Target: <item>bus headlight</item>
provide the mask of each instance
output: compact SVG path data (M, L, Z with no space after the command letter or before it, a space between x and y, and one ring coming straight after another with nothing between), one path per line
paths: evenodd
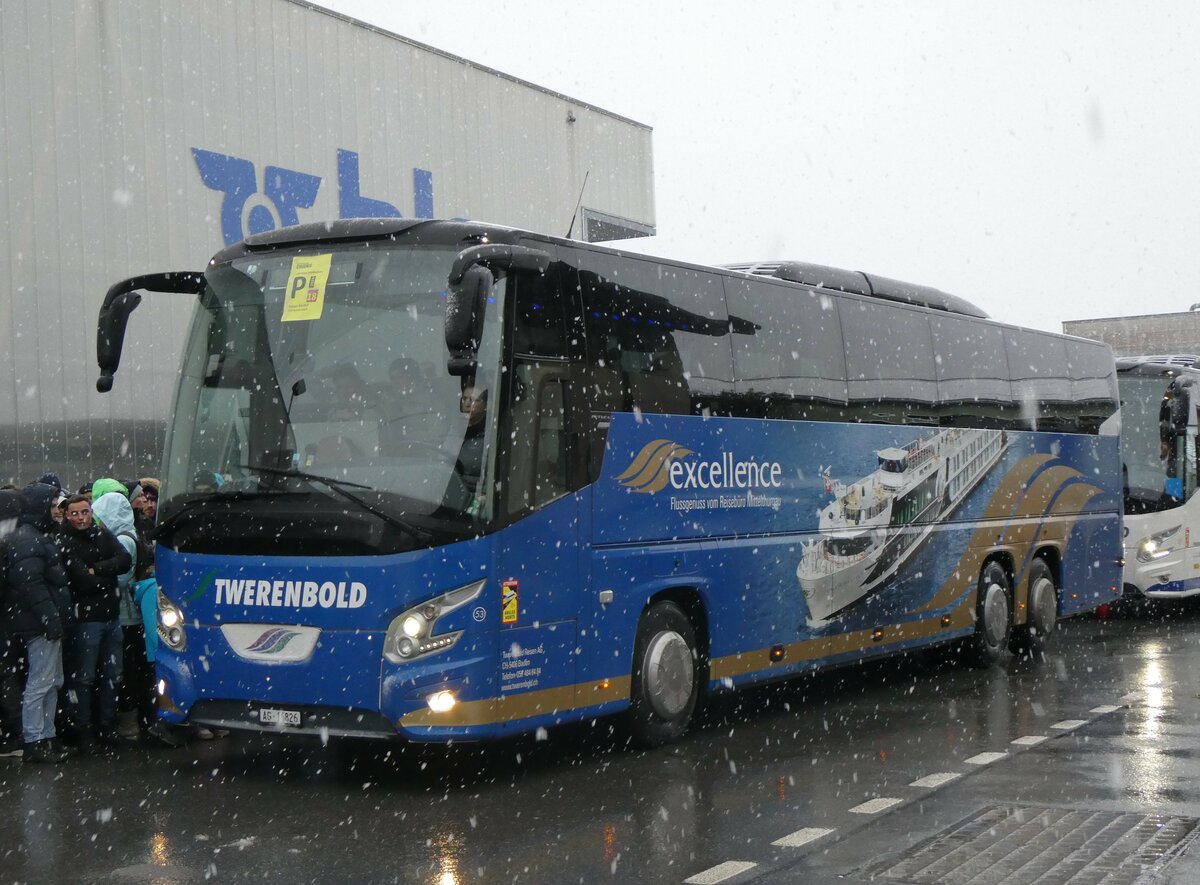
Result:
M1175 551L1169 540L1177 534L1181 526L1177 526L1155 533L1141 541L1138 546L1136 557L1139 562L1148 563L1162 559Z
M452 647L462 635L462 630L436 635L435 628L438 620L445 615L469 603L478 597L483 589L485 582L481 580L423 602L396 616L389 625L384 642L384 657L394 663L402 663Z
M157 604L158 610L156 631L160 641L176 652L186 649L186 639L183 622L183 616L181 610L165 596L159 589L157 595Z

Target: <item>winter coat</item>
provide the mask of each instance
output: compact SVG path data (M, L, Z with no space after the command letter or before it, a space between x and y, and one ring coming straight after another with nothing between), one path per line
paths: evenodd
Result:
M133 601L132 588L135 570L138 564L138 543L134 527L133 509L123 494L117 491L110 491L93 500L92 509L99 523L114 535L129 555L132 562L130 568L119 575L117 580L120 591L120 622L122 626L133 626L141 623L141 617ZM105 481L98 480L97 485Z
M134 599L140 610L144 632L144 639L147 659L150 663L154 663L156 659L156 653L159 642L157 630L158 602L158 585L156 579L152 576L137 582L134 586Z
M85 622L109 622L118 618L120 605L118 576L132 568L131 556L112 534L104 527L91 523L81 532L65 520L54 536L61 552L77 620Z
M0 609L8 633L26 639L42 636L52 640L61 638L65 627L73 622L67 578L58 549L49 533L56 527L49 508L57 493L53 487L43 484L31 484L20 492L21 512L16 530L4 538L8 562L8 576Z

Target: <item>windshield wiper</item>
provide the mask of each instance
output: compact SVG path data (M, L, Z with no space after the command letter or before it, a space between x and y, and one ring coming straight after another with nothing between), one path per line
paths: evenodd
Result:
M348 500L392 526L407 534L420 544L425 544L432 540L432 534L366 501L349 491L346 487L373 490L371 486L346 480L337 479L294 469L277 468L264 465L241 464L240 467L249 471L274 476L300 479L325 485L329 490L343 499Z

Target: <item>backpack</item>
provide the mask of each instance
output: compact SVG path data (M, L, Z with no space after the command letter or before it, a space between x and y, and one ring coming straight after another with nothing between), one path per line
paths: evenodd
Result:
M139 535L133 532L124 531L119 534L131 539L134 543L135 547L133 558L133 583L139 582L154 573L154 548Z

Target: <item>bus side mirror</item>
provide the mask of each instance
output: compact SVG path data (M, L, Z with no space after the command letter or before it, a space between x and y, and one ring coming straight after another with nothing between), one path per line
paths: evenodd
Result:
M551 254L541 250L517 245L485 244L464 249L456 256L448 278L449 289L444 328L445 339L450 355L448 370L451 375L461 376L472 374L476 366L476 358L485 309L496 279L491 268L520 272L545 273L552 261Z
M448 369L451 375L461 376L471 374L475 368L475 359L482 330L484 309L494 284L494 276L486 266L476 264L467 269L458 283L451 285L446 310L444 331L447 348L450 354Z
M97 360L100 371L100 376L97 381L97 391L103 393L109 392L113 385L113 377L119 365L125 335L130 314L141 303L142 297L138 292L123 292L102 307L98 319L97 342Z
M108 393L113 385L113 378L120 362L125 334L130 314L141 303L142 297L136 290L141 290L185 294L199 294L203 283L203 274L192 272L171 272L144 275L127 279L112 285L106 294L99 312L97 328L97 362L101 373L95 385L99 393Z

